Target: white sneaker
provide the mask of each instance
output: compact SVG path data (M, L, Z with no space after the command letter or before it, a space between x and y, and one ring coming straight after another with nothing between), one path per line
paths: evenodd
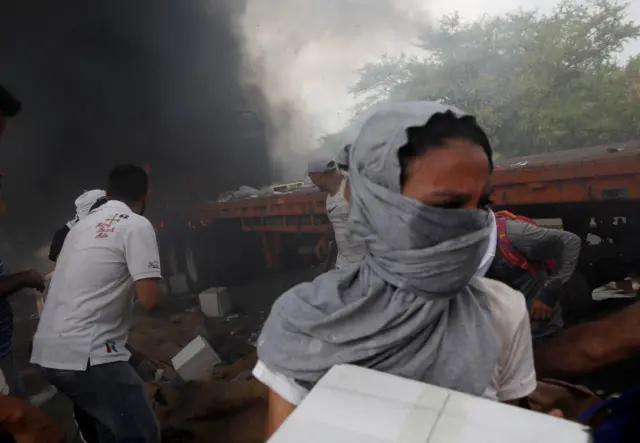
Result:
M46 403L54 397L58 392L54 385L48 385L42 390L38 393L30 397L29 397L28 401L33 405L39 407Z
M80 427L77 421L76 422L75 414L73 414L73 420L77 430L77 435L80 439L82 443L88 443L84 437L80 429Z

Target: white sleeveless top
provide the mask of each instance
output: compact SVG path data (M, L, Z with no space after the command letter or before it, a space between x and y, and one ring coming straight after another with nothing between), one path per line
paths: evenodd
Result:
M347 227L347 223L350 205L344 195L347 181L345 176L335 196L328 195L326 201L327 215L333 227L335 239L338 251L335 268L339 269L345 266L353 264L358 264L364 257L366 250L364 244L353 241Z

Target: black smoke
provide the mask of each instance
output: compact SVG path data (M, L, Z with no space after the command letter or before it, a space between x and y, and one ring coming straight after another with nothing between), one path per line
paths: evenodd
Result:
M58 2L37 2L33 0L0 0L0 80L23 104L22 114L10 121L0 145L0 170L4 172L3 191L9 210L3 234L29 248L49 239L53 229L73 215L73 200L85 189L104 186L107 171L118 162L151 163L152 196L150 214L214 197L217 192L244 184L256 186L270 181L269 156L264 130L269 125L265 103L258 87L244 88L241 69L243 60L238 25L245 0L91 0L65 0Z

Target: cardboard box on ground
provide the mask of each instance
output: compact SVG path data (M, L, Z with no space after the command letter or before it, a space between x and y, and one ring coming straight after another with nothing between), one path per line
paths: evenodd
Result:
M129 346L133 354L132 361L146 383L149 396L153 404L166 440L187 443L210 442L215 435L215 440L231 443L251 443L264 441L267 389L250 375L257 358L255 353L245 356L231 365L219 365L212 369L209 379L183 382L171 365L171 359L198 336L210 340L202 313L183 313L172 316L169 320L150 317L137 318L129 334ZM154 381L158 369L164 370L161 381Z

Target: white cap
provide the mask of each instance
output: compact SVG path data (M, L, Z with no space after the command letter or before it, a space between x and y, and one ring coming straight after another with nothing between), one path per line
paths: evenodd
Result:
M320 173L332 171L337 169L335 161L331 153L326 150L322 149L315 152L314 153L313 157L309 160L307 170L307 174L312 173Z
M96 202L100 198L106 197L106 192L103 190L90 190L85 192L75 200L76 211L77 217L81 220L87 216L91 208Z

